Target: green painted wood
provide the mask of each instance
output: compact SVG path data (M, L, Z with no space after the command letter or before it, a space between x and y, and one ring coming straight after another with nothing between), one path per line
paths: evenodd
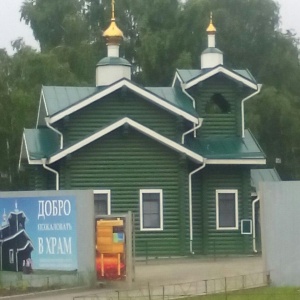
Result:
M181 245L184 243L182 229L185 225L185 216L182 212L182 207L187 201L187 188L182 186L178 183L186 184L187 176L184 160L181 165L177 162L185 159L179 154L143 135L132 129L126 133L120 128L80 150L65 159L60 171L61 189L111 189L112 213L124 213L130 210L135 214L136 248L137 255L161 256L182 255L186 245ZM163 189L164 230L160 232L146 232L140 231L139 224L139 189Z
M180 231L180 251L181 255L185 255L190 252L188 252L188 248L189 242L188 236L186 232L187 224L189 227L188 222L188 217L189 215L187 202L188 198L188 180L187 171L188 163L185 156L182 155L179 162L179 166L180 170L178 183L179 191L179 209Z
M46 170L41 166L29 166L28 170L30 175L29 178L29 183L30 189L35 190L54 190L55 188L55 175Z
M241 136L241 102L244 93L242 88L237 85L234 81L230 80L223 75L219 74L191 88L189 92L195 98L196 104L196 111L204 120L202 127L198 131L201 136L222 135L232 136L233 135ZM207 113L205 109L207 104L214 94L220 94L227 100L230 105L230 112L226 113Z
M157 106L127 90L124 91L120 90L92 104L69 116L62 121L58 121L58 127L64 134L64 140L65 146L72 144L79 141L87 136L92 134L99 130L108 126L125 117L128 117L161 134L169 138L179 142L181 139L183 120L177 116L173 115L169 112Z
M189 162L187 158L177 153L128 127L123 126L104 137L86 146L50 167L60 171L60 189L111 189L112 213L124 213L130 210L135 214L136 250L138 256L169 256L189 254L189 213L188 190L188 173L199 167ZM215 189L239 189L239 219L251 217L250 184L250 171L248 167L234 166L207 166L193 177L193 228L194 234L193 249L196 254L232 254L251 253L251 236L242 236L240 230L232 231L216 231L216 208ZM175 141L180 141L182 133L192 125L157 106L125 89L116 92L90 105L58 122L59 130L64 133L65 146L75 143L124 117L129 117L147 127ZM236 136L241 134L241 90L235 83L221 76L216 76L191 89L196 100L196 109L200 116L204 118L204 123L199 132L200 137L222 135ZM139 189L163 189L164 199L164 230L159 232L142 232L139 228ZM220 93L230 102L231 110L229 114L206 114L204 110L206 103L214 93ZM55 176L41 167L36 168L33 183L34 189L55 189Z
M251 198L250 175L250 169L239 166L224 167L218 166L208 166L200 172L193 180L193 195L196 196L193 200L194 234L194 251L199 254L233 254L252 253L251 246L252 236L241 234L240 219L251 219L252 215L251 210ZM239 230L216 230L216 189L238 189ZM200 202L198 197L201 197Z

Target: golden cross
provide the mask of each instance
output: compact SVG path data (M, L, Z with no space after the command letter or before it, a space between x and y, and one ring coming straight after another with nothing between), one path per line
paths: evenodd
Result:
M112 0L112 19L115 19L115 0Z

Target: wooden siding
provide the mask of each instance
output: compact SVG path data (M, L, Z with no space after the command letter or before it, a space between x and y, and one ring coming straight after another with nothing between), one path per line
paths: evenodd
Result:
M44 169L42 165L39 165L35 166L29 166L28 170L29 174L29 183L30 189L35 190L55 190L56 186L55 187L56 179L55 174L52 173L47 170ZM53 167L57 169L57 166Z
M233 135L241 135L241 99L242 101L241 90L237 84L221 75L217 75L212 78L208 79L194 87L189 91L196 100L196 109L198 113L204 120L202 127L198 130L201 136L222 135L232 136ZM207 104L214 94L220 94L227 100L230 105L230 112L226 113L206 113L205 109Z
M251 202L250 173L250 168L238 166L224 167L208 166L193 178L193 207L194 229L194 250L196 254L235 254L252 253L251 245L252 235L242 235L240 223L241 219L252 219ZM234 189L238 190L239 230L216 230L216 189Z
M135 214L136 248L137 255L161 256L178 255L183 255L186 247L185 242L185 222L184 207L187 202L186 173L186 162L184 157L177 153L130 128L124 131L124 128L120 128L80 150L65 159L61 169L61 189L107 189L111 190L112 213L124 213L130 210ZM139 189L163 189L163 204L164 230L156 232L146 232L140 231L139 222Z
M184 123L182 118L176 116L165 110L160 108L139 96L128 90L119 90L92 104L69 116L58 123L58 128L64 133L64 142L65 146L81 140L87 136L92 134L99 130L108 126L124 117L128 117L165 136L178 142L180 141L183 130Z

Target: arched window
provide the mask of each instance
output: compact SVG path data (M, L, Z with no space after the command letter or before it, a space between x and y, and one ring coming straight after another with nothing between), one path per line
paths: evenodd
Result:
M231 109L230 107L230 103L219 93L215 93L210 99L207 103L205 108L205 112L208 114L222 114L229 113Z

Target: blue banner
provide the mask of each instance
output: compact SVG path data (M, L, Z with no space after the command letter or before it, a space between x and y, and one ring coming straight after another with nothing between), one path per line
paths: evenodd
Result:
M6 198L0 198L0 215L2 215L2 220L0 230L0 237L3 265L3 269L11 270L15 266L16 271L20 271L20 266L30 265L31 269L60 270L75 270L78 268L77 259L77 241L76 218L76 201L75 196L53 196L49 197L28 197Z

